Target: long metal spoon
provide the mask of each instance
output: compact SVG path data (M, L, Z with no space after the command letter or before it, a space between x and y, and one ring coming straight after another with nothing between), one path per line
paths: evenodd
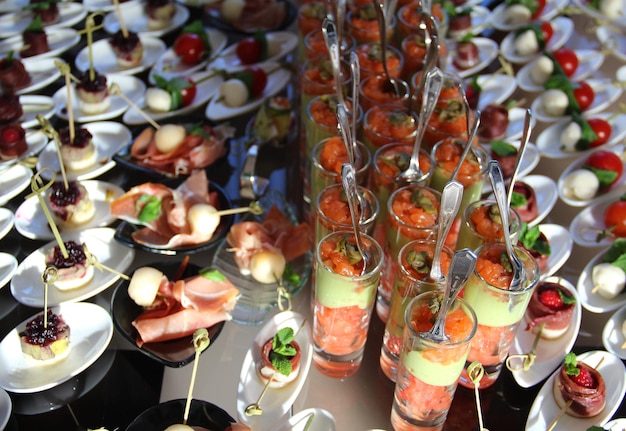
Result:
M522 139L521 140L514 169L511 177L507 197L507 204L510 208L515 183L524 154L532 132L532 111L529 109L527 109L525 119Z
M340 50L337 33L337 28L335 22L331 19L325 18L322 24L322 31L326 46L328 50L334 77L338 102L340 103L344 103L343 93L341 86L341 71Z
M439 68L435 68L427 73L426 84L425 84L421 111L419 116L418 123L414 145L408 168L397 175L397 181L405 183L419 183L423 175L419 165L419 156L422 140L429 120L433 112L441 90L444 78L443 73Z
M463 192L463 188L462 184L456 181L450 181L445 186L442 193L438 221L438 229L433 258L431 265L430 276L431 280L436 283L445 278L441 269L441 255L446 238L459 209Z
M352 107L351 111L352 113L351 122L352 142L354 149L354 165L358 167L362 165L362 157L356 143L356 139L358 131L357 128L359 108L359 96L360 74L360 66L358 54L352 50L350 53L350 65L352 77Z
M413 94L410 101L410 109L416 102L418 97L423 91L426 81L427 73L435 67L439 56L440 46L438 34L438 29L434 17L431 15L422 11L421 14L422 23L425 28L424 34L429 36L430 40L425 58L420 81Z
M377 15L379 28L380 38L381 53L383 68L386 79L386 84L383 88L383 90L392 90L397 97L402 96L400 85L397 80L391 77L388 69L387 60L387 30L384 1L380 0L373 0Z
M348 204L352 220L356 244L358 250L363 260L363 266L361 271L361 275L365 274L367 267L367 255L364 251L364 247L360 229L359 218L358 189L354 167L348 163L343 163L341 172L342 178L342 183L347 196Z
M469 137L463 152L460 157L458 162L449 180L455 180L458 173L462 164L470 150L473 148L473 144L472 144L478 130L480 123L481 115L481 111L476 111L475 116L475 120L473 125L470 131Z
M522 288L522 284L525 277L523 263L515 252L510 238L509 223L509 209L506 203L507 199L504 181L501 169L499 163L492 159L489 163L489 173L495 198L497 203L501 218L505 244L508 258L511 264L513 275L510 286L510 290L518 290Z
M452 258L450 266L449 274L444 293L437 316L436 320L431 330L425 333L426 337L438 341L445 341L450 340L445 333L445 320L450 307L474 270L476 261L476 256L473 251L466 248L455 252Z

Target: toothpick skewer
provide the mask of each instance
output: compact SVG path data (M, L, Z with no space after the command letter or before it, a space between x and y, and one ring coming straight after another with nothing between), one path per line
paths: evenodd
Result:
M208 332L206 329L202 328L195 331L193 335L193 343L195 351L195 358L193 366L191 380L187 397L183 418L183 424L186 425L188 420L192 397L200 355L210 344L210 340Z
M68 116L68 122L70 142L73 142L75 137L75 132L74 115L72 105L71 77L70 66L66 63L55 62L55 65L58 67L65 79L67 96L66 97L67 101L66 104Z
M130 280L129 276L110 267L101 263L97 259L97 257L90 252L84 242L82 245L87 259L87 263L92 265L100 270L106 270L116 275L125 280Z
M119 0L113 0L114 5L116 13L120 26L120 28L125 39L127 39L129 35L128 29L127 28L122 14L120 9Z
M480 382L484 374L484 369L481 363L477 361L473 361L467 368L467 372L470 379L474 385L475 397L479 427L479 431L488 431L484 426L479 391Z
M47 321L48 299L48 286L56 281L58 274L58 269L54 266L47 266L42 274L41 278L44 285L44 299L43 320L43 324L45 329L47 326Z
M112 83L109 89L110 95L115 95L120 97L129 105L133 108L153 127L157 130L161 127L159 124L146 113L135 103L123 93L117 83Z
M64 164L61 154L61 145L60 139L58 133L47 119L40 114L36 116L41 127L43 132L49 139L53 139L55 143L57 152L58 160L61 174L63 181L66 191L69 187L69 183L68 181Z
M95 20L93 14L87 17L85 25L85 29L87 36L88 59L89 61L89 77L90 81L95 81L95 71L93 63L93 47L92 49L93 41L93 33L96 29Z

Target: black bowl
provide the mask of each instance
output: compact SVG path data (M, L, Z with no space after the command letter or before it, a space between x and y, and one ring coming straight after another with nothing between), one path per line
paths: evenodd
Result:
M126 431L132 431L165 430L168 426L182 423L184 411L186 403L186 399L176 399L159 404L146 410L137 417L126 429ZM210 431L225 431L235 420L226 412L214 404L201 400L193 399L190 408L187 425L203 427Z

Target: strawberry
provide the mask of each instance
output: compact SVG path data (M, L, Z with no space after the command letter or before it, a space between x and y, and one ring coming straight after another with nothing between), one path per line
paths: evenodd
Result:
M590 371L584 368L579 368L579 374L576 376L570 376L571 380L578 385L583 387L592 389L596 387L596 383Z
M575 302L575 298L568 295L560 289L556 287L552 286L548 286L538 293L538 297L539 301L546 306L551 309L556 311L564 309Z
M2 131L2 138L1 140L6 143L12 143L17 142L20 138L20 134L18 130L15 126L11 126L4 128Z

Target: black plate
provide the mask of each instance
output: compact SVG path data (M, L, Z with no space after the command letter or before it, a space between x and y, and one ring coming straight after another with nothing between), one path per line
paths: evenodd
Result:
M132 237L132 233L144 227L124 221L121 222L116 229L114 238L128 246L152 253L164 255L181 255L192 254L208 250L218 245L220 241L228 232L235 219L234 215L221 216L219 225L214 233L213 237L207 242L195 245L182 246L171 249L154 248L143 244L137 243ZM232 207L232 203L224 190L214 182L210 182L209 189L212 193L214 191L218 194L219 209L227 209Z
M163 365L176 368L184 366L193 361L195 356L195 350L190 337L184 337L180 339L153 343L144 343L142 347L138 346L136 342L138 334L131 322L143 312L143 308L135 303L128 295L128 289L129 281L123 280L116 288L111 299L111 309L114 325L127 341L141 352ZM170 278L174 276L179 267L180 262L170 262L166 263L157 263L148 265L161 271ZM221 322L207 329L211 342L208 347L211 347L223 328L225 322ZM200 267L189 263L182 277L188 277L198 274Z
M165 402L157 405L146 410L137 417L126 429L126 431L136 431L163 430L172 425L182 423L184 411L186 403L186 399L178 399ZM229 414L219 407L211 403L201 400L193 399L191 403L187 424L190 426L200 426L212 431L224 431L235 421Z
M258 29L245 30L241 30L234 27L222 18L220 9L209 5L210 6L205 7L205 10L210 26L224 31L242 34L254 34ZM296 17L297 11L291 1L287 0L276 0L285 3L285 19L280 25L274 28L260 28L259 31L277 31L284 30L292 24Z

